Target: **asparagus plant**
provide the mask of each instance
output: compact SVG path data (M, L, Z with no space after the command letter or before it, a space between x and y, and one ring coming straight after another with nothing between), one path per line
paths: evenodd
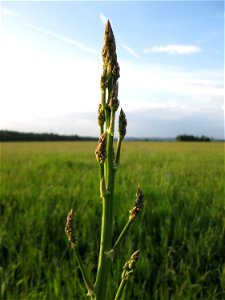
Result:
M127 120L124 112L121 108L119 116L118 135L116 150L114 150L115 116L119 107L118 92L118 80L120 76L120 69L117 61L116 46L114 35L109 21L107 21L105 29L104 40L104 45L102 50L103 70L100 81L101 93L101 102L98 108L98 121L100 134L98 144L95 153L99 167L100 185L100 197L102 200L102 212L101 233L99 254L96 278L94 284L92 284L85 270L81 259L79 255L78 243L75 235L75 231L73 223L73 210L70 211L67 217L65 231L72 248L74 249L78 264L80 268L85 285L87 289L87 295L96 300L103 300L108 299L107 294L107 285L110 269L117 250L128 230L138 214L141 212L144 202L143 193L140 187L138 187L136 198L133 208L129 212L128 220L114 244L112 240L114 208L114 192L115 176L120 164L120 155L122 142L126 134ZM120 283L117 292L115 292L115 299L120 299L124 288L128 280L134 271L134 267L139 257L139 250L136 250L128 261L124 265Z

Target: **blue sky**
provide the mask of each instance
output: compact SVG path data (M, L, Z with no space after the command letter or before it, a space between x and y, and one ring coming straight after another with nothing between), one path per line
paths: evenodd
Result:
M1 1L1 87L0 91L1 103L1 125L3 129L40 132L54 132L64 134L73 134L98 136L98 127L96 121L96 113L100 99L99 82L102 70L101 51L103 44L104 25L106 20L110 20L116 38L118 61L120 65L119 98L122 107L127 115L128 122L127 137L174 137L179 134L205 135L216 138L224 138L224 1L212 1L110 1L69 1L45 2Z

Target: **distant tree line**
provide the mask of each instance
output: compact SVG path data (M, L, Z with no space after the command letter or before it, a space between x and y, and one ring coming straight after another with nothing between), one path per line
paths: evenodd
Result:
M176 137L176 141L191 141L206 142L210 142L211 140L210 138L203 135L200 137L191 135L187 135L185 134L183 135L179 135Z
M2 130L0 130L0 141L4 142L15 141L88 141L97 140L97 138L89 137L81 137L77 135L62 135L51 133L30 133L32 132L27 133L14 131Z

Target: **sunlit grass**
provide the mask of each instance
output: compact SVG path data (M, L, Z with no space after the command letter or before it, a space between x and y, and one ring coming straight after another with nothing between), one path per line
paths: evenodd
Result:
M225 295L225 217L224 182L224 143L175 143L125 142L123 146L121 161L122 171L117 173L115 196L115 239L127 219L128 213L132 206L138 182L142 183L142 188L145 192L146 205L138 223L134 225L128 234L131 238L124 241L120 251L121 260L116 263L110 283L114 295L119 282L123 261L127 260L127 253L139 248L141 255L134 278L129 284L125 294L127 299L223 299ZM80 273L72 253L69 249L64 232L66 213L74 206L75 218L79 233L79 244L82 257L95 274L99 240L101 207L99 197L98 170L94 153L96 146L95 142L82 143L76 142L51 143L2 143L1 148L1 166L0 239L1 255L0 259L1 297L5 299L85 299L80 281Z

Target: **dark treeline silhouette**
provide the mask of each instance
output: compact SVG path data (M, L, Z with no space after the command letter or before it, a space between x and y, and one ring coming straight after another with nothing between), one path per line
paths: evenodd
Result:
M97 141L97 137L86 137L75 135L61 135L54 133L37 133L27 132L29 133L15 131L5 130L0 130L0 140L1 142L32 141ZM191 135L183 134L184 135L179 135L176 137L176 141L193 141L206 142L210 142L211 140L210 138L203 135L200 137L195 136ZM175 139L173 138L128 138L125 140L130 141L175 141Z
M29 133L13 131L4 130L0 130L0 141L4 142L13 141L90 141L94 140L93 141L97 140L97 138L89 137L81 137L77 135L62 135L51 133L33 133L29 132Z
M195 136L191 135L187 135L186 134L182 135L178 135L176 138L176 141L191 141L206 142L210 142L211 140L210 138L203 135L200 137Z

